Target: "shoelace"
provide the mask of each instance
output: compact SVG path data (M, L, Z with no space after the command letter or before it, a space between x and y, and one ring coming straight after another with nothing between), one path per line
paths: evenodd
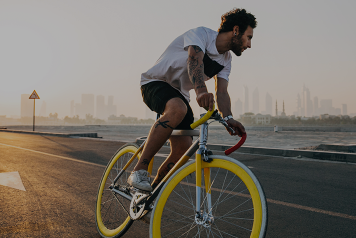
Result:
M138 174L140 181L148 181L149 183L149 177L147 176L148 174L148 172L144 172L146 173L141 173L143 174L139 173Z

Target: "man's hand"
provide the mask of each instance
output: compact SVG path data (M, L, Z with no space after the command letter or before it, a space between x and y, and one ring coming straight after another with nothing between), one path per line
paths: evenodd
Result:
M233 119L229 119L227 122L228 125L233 129L234 129L235 133L233 133L229 130L227 128L227 130L230 134L231 135L239 135L237 136L242 137L242 135L246 133L244 126L239 122Z
M211 93L205 92L203 92L198 94L196 99L199 106L205 108L206 110L209 109L209 111L213 110L213 106L215 102L214 99L214 95Z

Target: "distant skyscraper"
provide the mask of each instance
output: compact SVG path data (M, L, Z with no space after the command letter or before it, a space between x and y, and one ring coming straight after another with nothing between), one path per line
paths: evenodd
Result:
M342 115L348 115L347 112L347 104L342 104Z
M314 111L314 116L318 116L320 114L319 111L319 102L318 97L314 97L314 101L313 105Z
M272 109L273 107L272 98L268 92L266 94L266 100L265 104L266 102L266 108L265 106L266 110L266 113L270 115L272 115Z
M259 92L257 87L256 87L253 93L253 113L257 114L258 113L260 112L259 105Z
M312 101L310 97L310 92L308 88L303 85L302 92L302 116L307 117L311 117L313 113L313 105Z
M239 118L241 114L242 116L243 112L243 105L242 101L238 98L239 99L235 102L233 115L234 115L235 118Z
M112 116L111 115L117 116L117 109L116 105L113 105L113 98L114 98L113 96L109 96L108 99L107 114L108 116Z
M33 117L33 110L34 104L33 100L35 100L36 99L29 100L30 94L21 94L21 117Z
M82 115L79 115L84 118L85 118L86 115L89 114L93 116L94 116L94 95L92 94L82 94L82 101L81 105L82 109Z
M276 101L275 114L276 117L278 117L278 113L277 100Z
M296 101L296 107L297 111L296 112L297 116L302 116L302 105L301 98L299 94L300 93L298 93Z
M243 93L244 97L244 113L249 112L250 112L249 107L249 96L248 87L244 85L243 87L244 87Z
M107 108L105 104L105 97L101 95L98 95L96 98L96 118L103 119L107 119Z

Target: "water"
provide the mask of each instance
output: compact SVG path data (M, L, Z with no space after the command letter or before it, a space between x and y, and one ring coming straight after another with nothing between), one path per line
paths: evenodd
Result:
M341 144L345 145L352 144L356 145L356 132L322 132L300 131L283 131L279 132L269 131L262 131L255 129L247 129L247 139L244 145L255 147L278 148L291 149L315 146L322 144ZM106 125L94 126L88 125L90 126L36 126L36 131L45 132L72 133L91 133L89 132L98 133L98 136L105 140L111 140L127 142L134 142L139 137L147 136L150 130L150 125ZM208 143L213 144L235 145L240 138L236 136L230 136L223 126L213 126L215 125L209 127L209 136ZM7 126L7 129L32 131L32 126Z

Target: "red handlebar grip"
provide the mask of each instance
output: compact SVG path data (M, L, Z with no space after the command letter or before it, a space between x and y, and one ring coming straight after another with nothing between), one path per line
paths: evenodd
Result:
M246 139L247 135L246 132L245 135L244 133L238 143L234 146L226 150L225 151L225 155L229 155L230 154L239 148L243 145Z

